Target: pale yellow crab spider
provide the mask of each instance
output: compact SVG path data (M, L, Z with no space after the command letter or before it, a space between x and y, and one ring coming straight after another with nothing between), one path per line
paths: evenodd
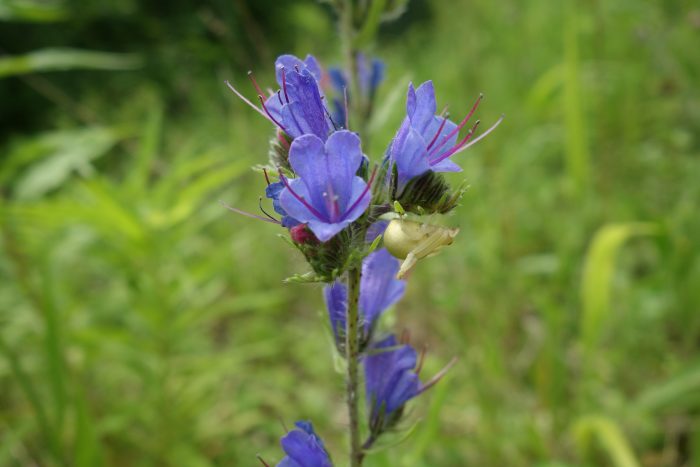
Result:
M459 228L450 228L398 218L391 220L386 229L383 237L384 247L395 257L404 260L396 276L398 279L402 279L414 266L418 260L435 255L444 247L453 243L454 239L459 232Z

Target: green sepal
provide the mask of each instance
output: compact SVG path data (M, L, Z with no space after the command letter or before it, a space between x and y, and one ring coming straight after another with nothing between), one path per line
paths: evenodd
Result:
M399 196L392 199L397 202L398 200L404 211L420 215L433 214L446 214L457 206L466 189L466 185L463 182L457 189L453 190L442 175L428 170L427 172L410 180L404 188Z
M292 171L289 161L289 152L288 148L291 144L292 140L290 136L278 129L275 134L270 140L269 157L269 164L276 169L281 168ZM287 147L283 146L279 139L281 136L287 143Z

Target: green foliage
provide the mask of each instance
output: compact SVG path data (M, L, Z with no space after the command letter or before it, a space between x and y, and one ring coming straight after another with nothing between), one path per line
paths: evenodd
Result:
M592 415L583 417L577 420L573 429L576 443L579 450L583 458L588 458L593 450L593 444L595 439L601 445L615 467L639 467L640 465L635 456L628 442L618 426L615 422L604 416L596 416Z
M659 231L656 225L648 223L628 223L622 224L606 225L596 232L585 258L583 272L581 290L581 296L583 311L581 318L581 331L583 344L588 349L592 349L598 342L601 333L605 327L605 320L610 312L612 282L618 251L626 241L635 236L653 235Z
M0 58L0 78L16 75L50 71L63 71L75 69L120 70L129 70L137 68L141 65L141 60L135 54L122 54L72 49L64 49L52 48L35 51L24 55Z
M70 2L55 8L49 2L0 2L4 59L11 60L41 48L109 50L145 58L137 72L78 69L7 76L2 82L3 117L0 169L0 453L0 465L155 466L254 465L257 452L272 465L279 457L280 418L289 426L296 418L312 419L337 460L345 458L342 378L334 369L319 286L281 283L284 278L306 271L302 256L276 237L283 229L230 213L218 201L253 212L264 194L265 178L247 167L266 163L271 127L226 90L223 81L229 79L251 96L245 73L251 67L263 88L273 85L271 60L279 52L316 53L328 65L338 56L326 7L315 2L211 2L200 3ZM493 134L456 158L464 173L444 175L453 187L465 180L471 187L444 223L462 228L449 253L415 267L400 314L416 345L429 348L421 377L429 379L454 355L460 359L447 378L408 407L408 419L386 443L394 446L367 457L367 467L479 465L487 466L694 465L700 460L698 349L700 338L700 229L699 60L691 45L697 37L697 11L686 1L506 2L412 2L397 22L381 23L375 52L388 60L388 72L362 151L379 163L405 109L406 82L434 79L440 103L457 119L483 90L479 119L488 123L504 112L509 116Z

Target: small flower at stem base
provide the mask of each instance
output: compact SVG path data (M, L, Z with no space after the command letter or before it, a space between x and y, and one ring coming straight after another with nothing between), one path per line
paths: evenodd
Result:
M332 467L332 462L323 442L316 434L311 423L306 421L297 421L295 424L297 428L287 433L281 440L281 444L286 455L277 465L277 467Z
M410 400L424 392L438 382L456 362L455 358L434 377L425 384L421 383L419 376L421 364L417 357L417 353L409 344L401 344L393 334L374 344L363 361L365 370L366 396L369 412L369 423L371 435L375 438L398 423L402 417L405 404Z

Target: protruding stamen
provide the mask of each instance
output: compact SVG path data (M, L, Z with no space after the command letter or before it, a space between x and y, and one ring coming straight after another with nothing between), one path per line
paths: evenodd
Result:
M426 351L426 346L422 347L421 351L419 355L418 361L414 371L415 371L416 375L420 375L423 365L425 357Z
M289 430L283 419L280 417L278 417L278 420L283 429L285 433L289 433Z
M259 96L264 94L261 89L254 77L253 72L249 70L247 74Z
M238 97L255 110L265 118L272 121L268 115L250 101L231 85L231 83L227 80L225 83L229 89L235 93Z
M280 179L285 186L294 197L300 202L315 216L320 220L324 220L327 221L327 217L323 215L315 208L311 205L301 196L296 193L291 187L288 181L284 176L280 169L279 173Z
M456 363L457 361L457 357L453 357L453 358L445 367L426 383L423 386L420 391L421 394L426 391L439 382Z
M456 154L465 150L472 146L484 138L499 126L504 119L506 115L501 115L501 117L489 128L475 139L467 144L463 145L464 146L458 148L453 154Z
M278 90L276 94L278 98L280 105L284 105L284 103L281 96L281 91Z
M265 168L262 168L263 172L266 182L268 186L271 184L267 171Z
M338 129L338 128L326 106L322 104L322 106L324 110L326 115L330 121L335 131L339 130Z
M284 67L281 68L282 74L282 86L286 102L289 103L289 97L287 91L286 76L286 72Z
M480 94L470 111L458 125L458 126L442 139L440 143L430 151L431 155L441 149L448 140L462 129L473 115L479 105L480 102L483 98L483 94Z
M399 343L403 345L410 345L410 332L408 329L404 328L401 333L399 337Z
M263 96L258 96L264 111L267 115L270 120L281 129L284 131L286 130L284 126L277 121L271 114L267 108L265 104L265 101Z
M278 223L280 223L281 222L272 216L267 212L265 210L262 206L262 197L259 197L259 207L260 211L264 214L270 219Z
M448 119L447 118L443 118L443 120L440 125L436 133L432 139L427 147L429 151L433 145L442 131Z
M367 183L365 188L361 194L349 208L345 212L340 220L343 221L348 215L350 213L357 207L363 198L371 188L377 172L377 168L376 164Z
M220 205L221 204L228 209L238 214L248 217L279 225L280 223L279 221L268 219L270 218L260 216L241 210L228 205L222 201L220 201Z
M480 120L477 120L461 141L460 141L451 148L435 159L429 161L430 165L434 165L451 156L458 152L473 136L480 123Z
M258 455L260 454L256 455L257 459L261 462L264 467L270 467L270 465L264 461L260 455Z

